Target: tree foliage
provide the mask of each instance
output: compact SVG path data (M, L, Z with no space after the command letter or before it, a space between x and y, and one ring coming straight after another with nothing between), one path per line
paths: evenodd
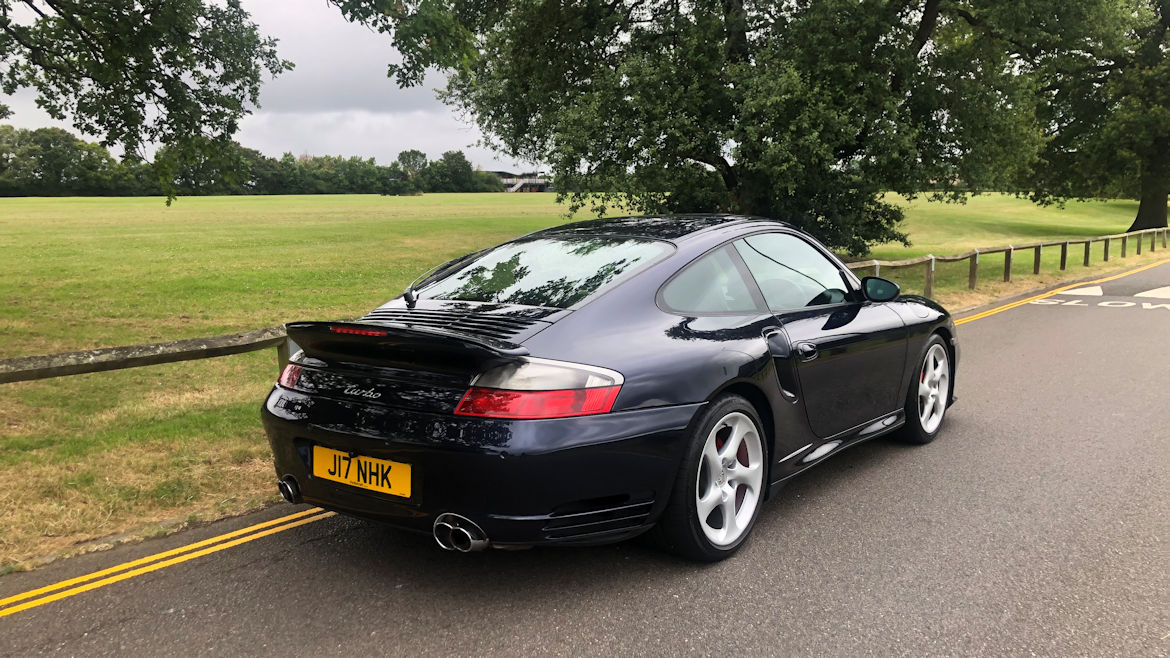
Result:
M256 105L264 71L275 75L293 66L277 56L273 39L262 37L237 0L222 3L211 0L103 0L97 3L78 0L0 0L0 89L7 95L22 87L35 89L38 105L58 120L70 119L80 132L101 136L103 146L119 145L132 154L148 143L166 144L165 157L157 159L164 186L178 164L230 158L231 138L250 105ZM9 115L9 108L0 104L0 119Z
M1024 187L1037 202L1048 203L1074 197L1124 197L1140 199L1139 211L1130 230L1167 227L1167 202L1170 191L1170 0L1136 0L1108 4L1088 22L1085 36L1073 48L1038 63L1046 102L1041 105L1041 121L1049 133L1039 161ZM1027 47L1016 48L1024 59L1032 56Z
M993 0L830 0L783 2L636 0L586 0L582 2L470 0L464 2L333 0L346 17L391 35L404 60L389 69L401 85L418 84L429 67L450 73L445 99L474 118L491 143L510 156L550 164L559 189L578 207L624 201L645 212L722 210L769 215L795 223L836 247L860 253L873 243L906 239L897 229L902 210L881 198L885 192L955 199L979 190L1012 188L1029 170L1044 139L1037 117L1037 77L1009 46L1009 39L1061 42L1070 31L1053 17L1070 14L1059 2L1000 3Z

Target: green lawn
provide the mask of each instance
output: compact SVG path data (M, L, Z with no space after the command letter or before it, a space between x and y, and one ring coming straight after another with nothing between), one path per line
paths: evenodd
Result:
M566 220L549 194L435 195L416 197L340 196L183 198L167 208L160 199L0 199L0 358L221 334L276 325L292 320L355 317L397 295L414 276L440 261ZM35 556L66 551L73 543L179 517L209 518L242 511L273 500L272 472L256 411L277 370L274 350L239 356L7 385L0 403L0 566L21 564ZM884 259L962 252L972 247L1117 233L1128 227L1137 207L1133 202L1073 203L1067 209L1039 208L1021 200L995 195L974 198L966 205L910 203L906 227L915 243L911 248L881 247L872 256ZM1002 257L988 257L983 264L984 296L965 294L966 264L940 266L938 296L953 307L1001 293ZM1030 254L1017 254L1018 288L1054 281L1058 249L1045 256L1044 276L1032 279ZM911 291L921 289L922 267L882 271ZM1080 251L1073 251L1071 276L1083 276Z
M886 260L900 259L929 254L944 255L964 252L974 247L992 247L1068 238L1084 238L1123 232L1128 228L1137 212L1138 203L1134 201L1109 201L1069 202L1064 209L1038 206L1027 201L1004 195L993 194L973 197L965 204L932 203L918 200L908 205L907 219L902 228L911 236L912 244L908 249L897 245L877 247L871 257Z
M210 335L274 325L304 316L335 318L357 315L397 294L416 274L437 262L562 221L552 195L466 194L411 197L351 196L221 197L183 198L167 208L159 198L0 199L0 260L7 265L0 274L0 293L7 302L0 310L0 330L7 338L0 347L0 357Z
M980 195L963 204L931 203L919 200L909 204L904 229L911 236L912 246L886 245L875 248L869 257L884 260L900 260L929 254L946 255L962 253L976 247L997 247L1066 239L1082 239L1125 232L1137 211L1137 201L1069 202L1065 208L1043 207L1007 195ZM951 308L962 308L1021 290L1047 285L1063 279L1082 277L1138 262L1134 259L1135 243L1130 240L1127 260L1120 260L1120 241L1113 240L1110 250L1110 264L1103 264L1104 243L1095 243L1091 246L1089 270L1083 267L1084 245L1072 245L1069 250L1066 271L1060 271L1060 247L1043 248L1039 276L1033 276L1034 253L1031 249L1015 251L1013 258L1011 284L1003 284L1004 253L980 256L977 292L968 292L969 262L936 263L934 296ZM881 275L899 282L905 292L919 293L923 291L925 264L902 268L882 268Z

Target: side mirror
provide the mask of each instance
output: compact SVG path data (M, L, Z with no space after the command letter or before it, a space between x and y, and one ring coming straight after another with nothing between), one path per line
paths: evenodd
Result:
M893 282L883 278L871 276L866 276L861 281L861 285L864 296L867 300L875 302L885 302L893 300L900 294L900 289L898 285Z

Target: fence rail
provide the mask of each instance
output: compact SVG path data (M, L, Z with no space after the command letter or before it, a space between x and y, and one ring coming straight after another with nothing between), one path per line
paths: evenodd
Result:
M930 255L909 259L890 261L871 260L848 263L847 267L854 271L873 268L875 275L880 276L882 268L900 268L924 265L924 296L931 297L933 293L935 269L935 263L969 261L968 288L974 290L978 284L980 256L1004 253L1003 281L1011 282L1015 251L1033 251L1033 274L1039 274L1043 248L1060 247L1060 270L1067 270L1070 247L1083 244L1083 267L1091 265L1091 244L1103 241L1103 261L1110 261L1110 244L1115 240L1120 240L1120 257L1127 257L1130 240L1135 238L1134 252L1141 255L1144 241L1149 237L1149 251L1156 251L1159 239L1164 250L1168 247L1168 228L1159 228L1088 238L1040 242L975 249L959 254L943 256Z
M105 371L238 354L273 347L283 350L287 344L284 326L228 335L131 346L96 349L43 356L34 356L0 360L0 383L27 381L71 375Z
M34 356L0 360L0 383L27 381L238 354L276 347L278 365L282 367L288 357L285 327L272 327L242 333L131 346L104 348L42 356ZM1084 245L1083 266L1090 265L1091 243L1104 242L1103 261L1109 261L1111 241L1120 239L1120 257L1127 257L1130 239L1136 237L1134 252L1140 254L1147 235L1150 250L1155 251L1159 236L1162 249L1167 249L1168 229L1161 228L1083 239L1041 242L990 248L980 248L959 254L942 256L929 255L916 258L892 261L869 260L846 264L852 270L875 269L875 274L880 275L882 268L902 268L925 264L924 279L924 295L929 297L933 294L935 263L969 261L969 289L975 289L978 283L979 261L981 255L1004 253L1003 281L1011 281L1014 251L1033 250L1033 274L1039 273L1043 248L1061 247L1060 270L1067 270L1069 250L1072 245Z

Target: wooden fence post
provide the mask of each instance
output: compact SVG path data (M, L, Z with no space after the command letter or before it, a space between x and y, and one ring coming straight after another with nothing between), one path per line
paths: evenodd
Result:
M1009 245L1008 249L1004 253L1004 275L1003 279L1006 283L1011 281L1011 271L1014 248Z
M926 263L925 281L924 290L924 296L930 298L932 294L933 290L935 274L935 260L933 255L929 255L929 259Z
M1139 232L1136 237L1135 246L1135 254L1139 256L1142 252L1142 246L1144 235Z
M1060 270L1062 271L1066 270L1067 264L1067 258L1068 254L1069 242L1065 241L1061 247L1060 266Z
M1126 258L1127 252L1128 234L1123 234L1121 238L1121 257Z
M1168 229L1162 229L1162 246L1164 249L1168 248L1167 237Z
M978 249L975 249L970 259L969 270L969 289L973 290L977 287L979 259L979 253Z
M1107 237L1104 240L1104 251L1103 260L1108 263L1109 260L1109 256L1111 239Z
M1083 265L1087 268L1090 264L1090 260L1091 248L1092 240L1085 240L1084 256Z
M1038 245L1034 247L1034 261L1033 274L1037 276L1040 272L1041 262L1041 253L1042 245Z
M289 351L289 344L287 338L276 345L278 372L282 372L287 364L290 356Z
M1157 230L1151 231L1150 235L1151 239L1150 251L1152 252L1156 251L1155 243L1157 236Z

